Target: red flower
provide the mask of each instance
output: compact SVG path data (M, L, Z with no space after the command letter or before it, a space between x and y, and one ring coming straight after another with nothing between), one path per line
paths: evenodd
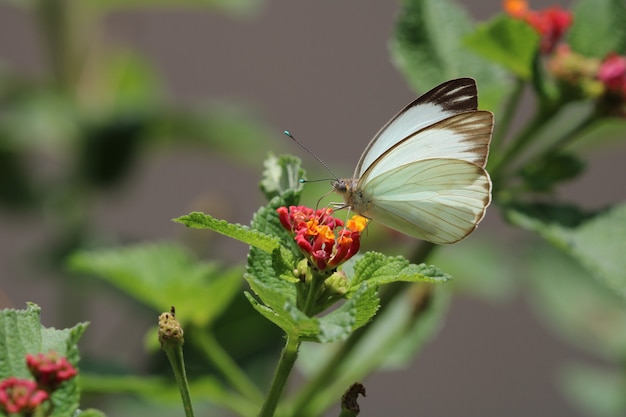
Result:
M367 224L367 219L361 216L353 216L347 223L346 228L343 221L331 216L333 211L329 209L320 209L316 210L303 206L289 206L276 209L283 227L294 234L294 239L301 251L319 271L330 271L349 259L358 252L360 245L360 234Z
M39 388L36 382L31 380L21 379L14 377L10 377L0 382L0 409L8 414L19 413L30 415L41 404L49 398L49 394L45 391Z
M611 53L602 62L598 70L597 77L610 92L615 92L622 95L626 100L626 57Z
M41 353L34 355L27 354L26 357L27 366L32 374L35 378L39 386L51 392L59 386L63 382L72 378L77 374L77 370L68 362L66 358L53 351L46 353Z
M513 17L523 20L533 27L541 35L541 44L540 49L542 53L546 54L552 52L559 41L571 24L573 19L572 13L557 6L552 7L538 11L529 10L526 0L504 0L504 8L507 13Z

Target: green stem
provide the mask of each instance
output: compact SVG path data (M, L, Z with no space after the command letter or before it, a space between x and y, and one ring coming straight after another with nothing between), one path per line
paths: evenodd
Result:
M537 132L541 130L545 125L558 111L558 106L539 108L534 117L517 136L501 156L494 161L488 169L494 182L497 183L503 171L512 160L531 144Z
M525 83L522 79L518 78L516 81L513 91L507 101L502 113L502 116L495 122L493 135L491 143L491 149L496 150L500 148L509 129L512 120L518 109L523 90Z
M194 417L194 414L190 396L188 382L185 369L182 348L182 343L178 344L165 344L163 348L171 364L180 393L184 408L186 417Z
M552 144L545 152L548 153L555 152L572 142L576 139L580 137L580 133L582 133L594 123L598 120L600 115L595 111L590 113L587 117L583 118L571 129L565 133Z
M299 338L294 338L288 335L286 344L282 352L268 395L259 415L259 417L270 417L274 416L279 400L284 390L287 381L298 355L298 350L301 342Z
M222 347L215 338L213 334L202 331L197 331L194 338L213 365L218 369L235 390L250 400L260 404L263 400L264 396L254 383L253 383L232 358Z

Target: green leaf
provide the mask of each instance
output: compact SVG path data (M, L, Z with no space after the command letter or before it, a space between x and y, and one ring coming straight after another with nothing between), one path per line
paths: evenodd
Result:
M135 9L148 8L153 9L156 7L182 9L201 9L199 8L213 9L227 13L234 16L243 17L249 16L257 12L264 3L262 0L86 0L86 3L103 13L112 13L116 11L127 11L130 9Z
M275 139L276 134L251 110L237 104L221 101L219 102L202 104L190 109L184 109L173 107L163 109L153 121L152 132L164 142L173 145L179 146L182 140L194 144L200 144L209 147L213 152L217 151L228 156L231 160L258 168L260 159L260 149L264 152L279 151L280 147Z
M575 407L586 415L602 417L621 417L626 415L626 403L623 398L626 391L626 381L621 371L603 369L594 366L573 364L566 367L559 375L560 384L565 392L569 400Z
M550 191L557 185L562 182L573 179L583 172L585 165L581 158L572 153L565 153L561 153L544 155L538 159L534 159L522 169L520 173L526 185L530 190L543 192Z
M624 0L579 0L574 7L574 18L572 26L568 33L568 43L575 52L591 57L602 58L611 52L626 54L626 7Z
M104 375L86 374L81 382L83 392L93 393L122 394L133 394L145 400L144 408L149 404L154 404L159 407L174 405L180 406L180 392L171 379L167 378L127 375ZM237 415L246 416L254 416L258 411L257 405L242 400L241 396L234 394L226 388L223 382L216 377L207 375L189 381L189 386L192 398L199 398L223 407L238 411ZM153 415L160 415L157 409Z
M81 323L69 329L44 328L40 322L40 314L41 310L37 305L29 303L26 310L5 309L0 311L0 380L12 376L30 378L30 373L26 367L25 354L45 353L52 350L65 357L76 369L79 359L77 343L87 327L87 323ZM65 417L74 413L79 404L80 394L76 377L64 383L51 396L54 407L53 417Z
M626 258L624 254L626 250L626 203L595 213L585 213L575 207L543 204L538 203L512 206L506 209L506 215L511 222L519 226L536 232L544 238L576 259L590 271L601 283L621 296L626 299Z
M252 246L249 253L246 272L244 276L253 291L268 308L278 311L284 309L286 304L296 305L296 290L291 279L296 260L292 253L298 253L292 237L281 224L276 211L277 207L298 205L302 187L298 180L303 175L298 159L287 156L277 158L270 156L267 161L264 176L261 187L268 196L273 196L267 206L262 207L254 214L251 224L253 230L272 236L285 244L276 249L270 254ZM261 312L257 305L252 305Z
M73 417L106 417L104 413L98 410L92 409L82 410L77 410Z
M282 306L271 308L265 305L260 304L253 296L246 292L246 296L254 308L267 319L275 324L285 332L288 336L305 340L316 340L320 334L320 329L319 320L314 317L308 317L293 304L287 302Z
M176 306L177 318L182 324L190 322L198 326L207 326L220 315L240 290L242 271L239 267L224 269L213 263L198 262L181 246L171 243L152 243L109 249L83 250L75 253L68 259L68 265L71 270L98 276L140 301L160 311L169 311L170 306Z
M279 242L277 238L242 225L230 223L224 220L218 220L209 215L199 212L192 212L192 213L173 219L174 222L180 223L190 228L201 229L209 229L247 244L258 248L269 254L279 246Z
M395 63L416 91L425 92L441 82L454 78L469 76L476 79L480 92L480 107L491 110L497 109L511 88L503 70L496 65L485 60L463 47L463 39L473 31L473 24L465 10L452 0L404 0L396 25L391 45L391 54Z
M525 257L527 273L529 278L530 299L535 310L551 329L571 343L596 355L601 355L609 359L619 358L626 349L626 334L622 330L626 325L626 315L621 298L593 279L588 271L580 266L565 254L544 244L539 243L532 246Z
M382 357L382 369L402 369L412 362L424 345L433 339L443 324L450 305L451 293L449 289L444 286L433 286L427 291L426 287L420 291L420 285L412 288L404 298L395 303L379 325L378 330L382 333L370 335L371 343L377 338L393 339L396 343L388 343L386 354L379 352ZM386 336L382 332L393 332Z
M479 25L475 31L464 38L464 44L481 56L493 62L498 63L521 79L529 80L532 73L533 60L537 52L540 38L536 31L526 23L518 19L514 19L504 15L500 15L484 24Z
M377 286L394 282L418 282L441 283L450 280L451 277L434 266L422 264L418 265L412 264L407 260L400 256L393 257L384 255L376 252L367 252L364 256L360 258L355 262L353 272L344 268L344 270L349 277L353 274L350 282L352 291L359 287L361 283L366 281L370 285Z
M303 188L304 171L301 167L301 161L297 158L289 155L285 155L278 157L271 155L264 161L264 167L263 178L259 186L269 201L275 197L280 196L288 192L301 192Z

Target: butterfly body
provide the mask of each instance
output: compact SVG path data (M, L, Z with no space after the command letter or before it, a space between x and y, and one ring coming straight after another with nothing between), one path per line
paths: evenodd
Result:
M344 197L345 205L363 216L376 220L407 235L436 243L453 243L469 235L484 216L485 210L491 200L491 181L485 169L493 125L493 116L491 112L477 110L477 91L474 79L462 78L441 84L408 105L382 128L369 144L358 162L353 178L333 181L333 189Z

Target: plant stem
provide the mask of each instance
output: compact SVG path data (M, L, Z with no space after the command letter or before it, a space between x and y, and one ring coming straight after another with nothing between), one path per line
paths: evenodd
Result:
M299 338L288 336L286 344L282 352L268 395L259 415L259 417L270 417L274 416L279 400L284 390L287 381L298 355L298 350L301 342Z
M182 348L182 344L174 345L168 344L170 345L164 345L163 348L171 364L180 393L184 408L186 417L194 417L194 413L190 396L188 382L185 369Z
M207 357L233 387L238 392L250 400L260 404L263 400L264 396L254 383L253 383L232 358L222 347L215 338L213 334L205 331L196 331L194 337Z
M513 141L509 147L488 169L494 182L497 183L502 172L513 159L517 156L531 143L537 132L541 130L545 126L546 122L552 118L558 111L558 106L539 108L534 117L518 135Z
M493 135L491 143L491 149L496 150L500 148L509 129L512 120L517 111L525 83L522 79L518 78L516 81L514 88L504 107L502 116L495 122Z

